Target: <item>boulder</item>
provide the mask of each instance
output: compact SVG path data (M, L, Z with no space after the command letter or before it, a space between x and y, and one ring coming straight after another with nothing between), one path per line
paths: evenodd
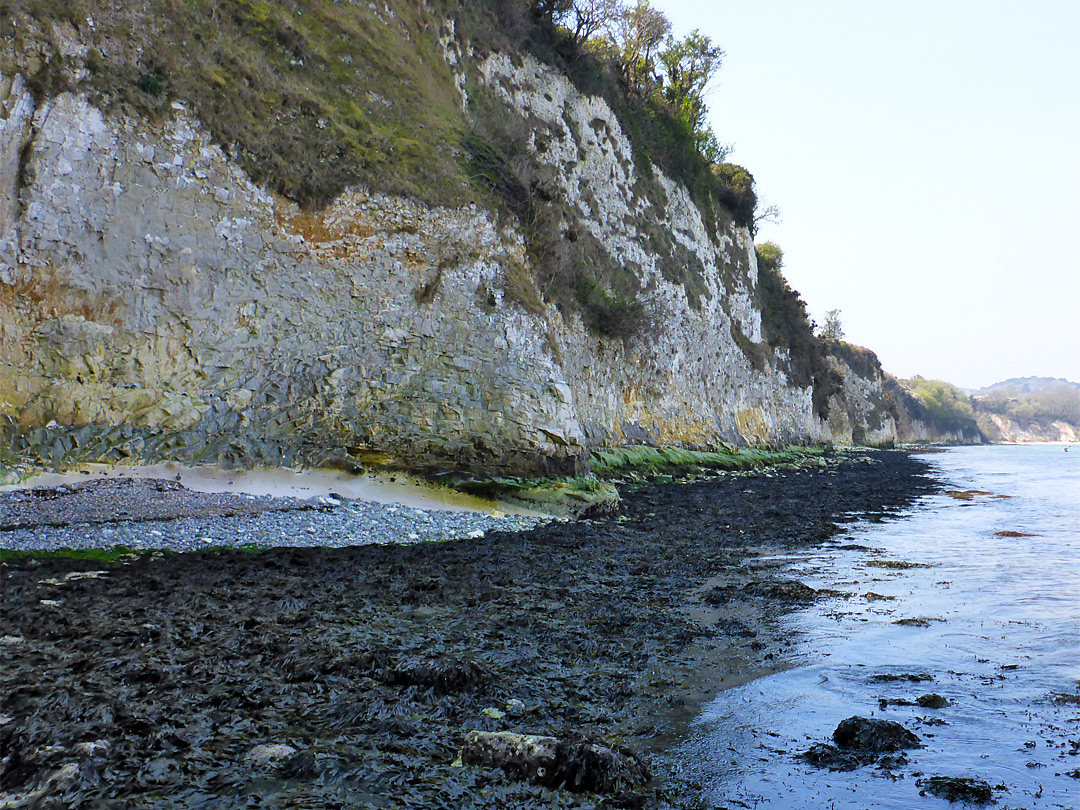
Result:
M879 754L920 747L920 739L900 724L893 721L854 716L844 720L838 725L833 734L833 740L840 749L871 754Z
M854 716L842 721L833 733L834 744L818 744L797 756L816 767L839 771L849 771L873 763L885 754L920 746L919 738L897 722Z
M474 731L468 733L461 751L461 764L485 767L498 767L517 778L556 788L564 788L572 791L611 794L623 794L638 791L650 780L651 774L643 758L634 752L586 740L560 740L554 737L503 732Z

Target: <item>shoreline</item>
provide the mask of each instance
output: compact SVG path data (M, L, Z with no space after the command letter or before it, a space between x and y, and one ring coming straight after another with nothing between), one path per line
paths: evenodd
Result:
M432 484L407 473L356 473L330 468L295 470L284 468L258 468L247 470L229 470L213 466L187 466L172 461L131 465L82 464L61 472L40 471L16 483L0 485L0 505L4 494L42 488L68 487L94 481L154 480L158 479L178 482L194 493L229 495L248 495L263 498L307 500L329 497L346 500L358 500L432 510L495 512L526 514L526 510L515 511L511 506Z
M304 801L344 802L345 806L440 807L489 796L512 808L552 801L550 788L514 779L498 770L452 766L466 733L474 729L606 740L647 756L672 745L701 704L717 691L782 665L785 642L771 618L814 594L793 596L769 554L828 541L851 519L886 519L936 487L923 463L902 452L867 451L830 466L771 471L683 483L644 483L626 492L619 512L600 519L544 524L527 531L438 543L143 555L128 563L54 558L8 560L3 568L7 658L4 740L7 797L16 803L43 789L57 794L55 775L74 762L82 769L58 794L70 808L110 799L137 806L191 807L197 795L220 802L257 788L269 806ZM287 745L307 763L299 776L279 763L253 764L249 756L258 745ZM635 798L640 806L655 806L675 786L650 784ZM558 791L565 807L592 807L599 797Z

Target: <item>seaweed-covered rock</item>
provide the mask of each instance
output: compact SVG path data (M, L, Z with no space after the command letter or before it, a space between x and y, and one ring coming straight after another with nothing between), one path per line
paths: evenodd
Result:
M813 746L797 756L817 768L828 768L835 771L850 771L875 762L876 756L867 753L840 749L834 745L822 743Z
M930 693L917 697L916 704L922 708L937 709L944 708L950 705L950 701L939 694L934 693Z
M756 581L741 585L720 586L712 588L703 598L709 605L723 605L732 601L745 599L749 597L757 597L792 603L808 603L820 598L839 595L839 592L826 589L815 589L796 580L783 580L779 581Z
M299 779L311 779L318 775L318 768L315 754L310 751L302 751L281 762L278 767L278 774L286 778Z
M573 791L580 791L610 794L625 794L640 790L651 778L651 773L643 757L627 749L611 747L584 740L560 741L556 750L556 768L555 777L551 782L552 786L565 787Z
M634 752L597 743L585 739L563 740L546 736L517 734L510 732L484 732L475 730L468 733L461 751L462 764L500 768L518 778L531 780L555 788L565 788L572 791L611 794L623 794L638 791L650 780L651 774L643 758Z
M916 782L920 788L920 796L928 793L951 802L966 802L976 804L986 804L993 801L993 787L985 782L971 778L935 776Z
M835 745L824 743L815 745L797 756L815 767L839 771L850 771L876 762L884 754L921 746L918 737L897 722L853 716L841 722L832 734ZM898 760L887 765L902 764Z
M560 740L549 736L520 734L508 732L485 732L473 730L467 734L460 753L461 762L465 765L501 768L509 774L517 778L543 782L555 771L556 751Z
M401 684L430 687L440 694L449 694L473 687L482 680L484 673L482 667L473 661L445 656L406 660L398 663L392 682Z
M843 749L872 754L890 753L899 750L920 747L919 738L900 724L893 721L854 716L844 720L838 725L833 734L833 739L837 746Z

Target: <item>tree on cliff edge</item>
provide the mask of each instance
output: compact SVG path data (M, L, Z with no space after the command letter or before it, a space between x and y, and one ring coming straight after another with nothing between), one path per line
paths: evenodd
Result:
M832 309L827 312L825 322L820 328L819 333L820 339L839 342L843 340L844 334L841 319L841 309Z

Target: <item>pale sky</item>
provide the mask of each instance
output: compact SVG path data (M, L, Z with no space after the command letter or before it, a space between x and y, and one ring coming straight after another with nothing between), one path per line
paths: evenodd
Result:
M1036 375L1080 380L1080 32L1080 3L1076 0L908 0L890 3L867 0L767 0L709 3L686 0L652 0L672 20L680 36L698 27L727 53L709 98L711 121L720 141L735 144L731 159L753 172L761 198L782 208L782 224L763 227L757 239L775 241L785 250L785 274L820 324L829 309L840 308L847 340L876 350L886 370L902 378L919 374L977 388L1010 377Z

